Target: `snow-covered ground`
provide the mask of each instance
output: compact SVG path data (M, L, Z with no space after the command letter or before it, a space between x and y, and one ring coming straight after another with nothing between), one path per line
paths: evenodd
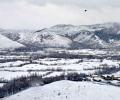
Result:
M83 60L79 59L58 59L48 58L44 58L46 59L41 59L33 61L34 62L36 62L36 64L28 64L30 63L26 64L27 63L26 61L18 61L10 62L0 63L0 79L5 79L9 80L14 78L24 76L31 75L31 73L38 73L40 74L45 73L49 71L53 71L52 76L55 75L60 75L59 72L63 73L65 71L71 72L75 72L89 74L93 74L101 68L107 67L110 68L114 67L118 68L120 67L119 64L120 66L120 61L114 60L109 60L105 59L102 61L101 61L98 59L81 59ZM22 65L20 64L25 64L27 65L18 66L20 65ZM119 73L118 71L117 73ZM118 77L118 74L117 75Z
M120 94L120 88L119 90L120 82L120 56L119 58L120 52L119 50L120 46L120 41L118 36L120 32L120 24L116 23L109 23L109 24L83 25L79 26L67 25L58 25L40 30L36 31L28 31L8 30L4 30L0 29L0 88L7 82L15 78L18 78L22 76L29 76L35 74L42 75L42 78L48 78L62 75L63 74L67 75L69 73L78 73L81 75L85 75L87 76L86 80L90 82L82 82L60 81L49 84L44 86L32 87L26 90L3 99L1 100L60 100L114 100L118 100L120 97L119 92ZM99 81L99 83L95 83L95 81ZM30 46L30 51L28 50ZM16 49L17 51L12 51ZM52 56L53 58L48 58ZM54 57L59 57L55 59ZM41 50L36 51L37 49ZM25 47L29 47L27 48L25 49ZM41 47L44 49L40 49ZM24 48L25 50L21 50ZM97 33L95 32L100 31ZM110 30L113 29L113 31ZM102 36L105 35L105 37ZM71 74L74 75L76 74Z
M4 84L5 83L0 83L0 87L2 87Z
M0 87L4 85L7 80L9 81L15 78L18 78L22 76L29 76L35 74L42 75L42 78L47 78L59 76L63 74L67 75L69 73L78 73L82 75L88 75L86 79L88 79L88 82L80 82L62 81L51 83L47 85L42 86L32 87L26 90L8 97L6 97L2 100L23 100L27 99L32 100L61 100L109 100L118 100L120 91L119 87L120 85L120 60L118 59L114 59L110 58L109 54L115 55L120 54L120 52L109 51L99 50L94 50L90 49L86 50L80 49L82 50L60 50L52 51L52 49L47 49L43 52L26 52L28 53L20 52L22 53L11 52L11 54L1 55L0 56L0 82L1 80ZM39 54L44 55L44 53L48 54L53 52L80 55L93 55L103 57L103 58L104 59L96 58L91 58L87 57L79 58L50 58L49 57L43 58L38 56ZM103 77L97 73L103 70L105 71L108 70L112 73L105 73L104 71ZM110 75L110 79L112 74L113 76L114 74L113 80L107 80L103 78L105 76L106 79L107 75ZM33 59L34 55L38 55L37 59ZM94 82L99 81L99 84ZM109 56L107 57L104 58L104 56Z
M4 71L0 71L0 79L11 80L15 78L18 78L22 76L29 76L35 74L39 75L43 75L47 73L49 71L43 72L25 72L27 71L23 72L19 71L15 72Z
M0 63L0 67L16 67L22 64L28 63L29 62L21 61L14 61L12 62Z
M90 69L99 68L103 68L104 66L109 67L109 68L114 66L119 67L120 62L119 61L107 60L106 59L101 62L98 60L89 60L91 61L87 60L81 61L79 63L79 60L71 59L64 60L62 58L60 61L59 60L57 64L55 61L49 61L51 62L47 61L49 62L43 60L43 61L41 60L39 65L39 63L37 64L30 64L24 65L20 67L9 67L1 68L1 70L5 70L16 71L20 71L35 70L42 70L53 69L58 70L56 69L69 70L74 70L83 71L85 69Z
M33 87L29 89L22 92L16 94L9 97L4 98L3 100L119 100L120 96L119 93L120 95L120 88L103 84L99 84L91 82L80 82L64 81L57 81L59 82L55 82L44 86Z
M0 49L13 49L23 47L25 46L17 42L13 41L6 37L0 34Z
M113 75L117 77L120 77L120 71L117 72L112 74Z

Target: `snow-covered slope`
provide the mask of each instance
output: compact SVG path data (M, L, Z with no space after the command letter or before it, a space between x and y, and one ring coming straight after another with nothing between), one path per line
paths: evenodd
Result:
M44 47L62 47L69 48L72 42L69 38L64 37L60 35L54 34L47 34L49 35L34 33L27 33L25 34L23 33L18 34L20 35L20 39L18 39L19 42L23 44L29 45L29 46Z
M34 87L31 88L20 93L18 93L12 96L8 97L2 100L119 100L120 97L119 92L120 94L120 89L117 87L112 86L108 85L95 83L87 82L79 82L63 81L57 81L59 82L55 82L44 86Z
M36 31L36 34L46 35L46 36L50 34L54 34L61 35L72 40L72 42L71 49L72 47L73 46L79 48L83 47L88 48L101 48L116 47L120 46L118 44L120 43L114 43L114 42L113 40L113 43L110 43L111 38L116 41L120 40L120 34L118 34L120 30L120 24L118 23L105 23L107 24L103 24L87 25L76 26L70 25L65 25L63 24L54 26L47 29L43 29L43 30ZM114 44L114 46L112 45Z
M4 31L1 27L0 29L0 32Z
M23 45L14 41L9 39L6 37L2 35L0 35L0 49L3 49L1 50L6 49L13 49L17 48L24 47Z
M7 31L0 34L4 35L9 38L15 41L19 42L28 47L45 47L66 48L120 48L119 42L120 40L120 24L118 23L107 23L103 24L87 25L74 26L72 25L66 25L62 24L54 26L33 32L34 31L22 31L24 32L16 31L12 31L12 33Z

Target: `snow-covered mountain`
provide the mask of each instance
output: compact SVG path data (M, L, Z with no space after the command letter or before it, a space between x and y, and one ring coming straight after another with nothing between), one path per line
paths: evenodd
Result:
M0 29L0 32L4 31L1 27Z
M44 47L63 47L67 48L71 46L69 45L73 42L68 38L57 34L52 34L52 33L45 35L46 34L32 33L27 33L25 34L23 33L18 34L20 35L18 40L17 41L21 43L29 46Z
M4 50L7 49L14 49L23 47L25 46L21 44L16 42L16 41L11 40L8 38L0 34L0 49Z
M48 47L61 48L71 48L73 49L78 48L76 49L83 48L120 48L120 24L118 23L106 23L104 24L86 25L75 26L71 25L66 25L62 24L50 27L51 28L47 28L40 30L38 30L34 32L33 31L29 32L11 31L12 32L6 31L0 33L7 37L22 44L32 48L39 47Z
M90 82L79 82L63 81L57 81L59 82L55 82L44 86L33 87L22 92L16 94L9 97L4 98L3 100L118 100L118 98L120 98L119 92L120 94L120 89L117 87L112 86L103 84L99 84Z

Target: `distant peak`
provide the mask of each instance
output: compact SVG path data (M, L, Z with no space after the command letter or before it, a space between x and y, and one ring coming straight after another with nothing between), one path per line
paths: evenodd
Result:
M0 28L0 32L4 31L4 29Z
M60 24L52 26L52 28L57 27L74 27L74 25L68 24Z

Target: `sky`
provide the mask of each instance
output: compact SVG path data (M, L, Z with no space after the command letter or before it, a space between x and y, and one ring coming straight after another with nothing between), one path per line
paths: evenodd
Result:
M31 30L35 29L39 29L49 27L58 24L64 24L81 25L102 23L111 22L120 22L120 0L0 0L0 28L7 29L29 29ZM84 11L87 10L86 12Z

